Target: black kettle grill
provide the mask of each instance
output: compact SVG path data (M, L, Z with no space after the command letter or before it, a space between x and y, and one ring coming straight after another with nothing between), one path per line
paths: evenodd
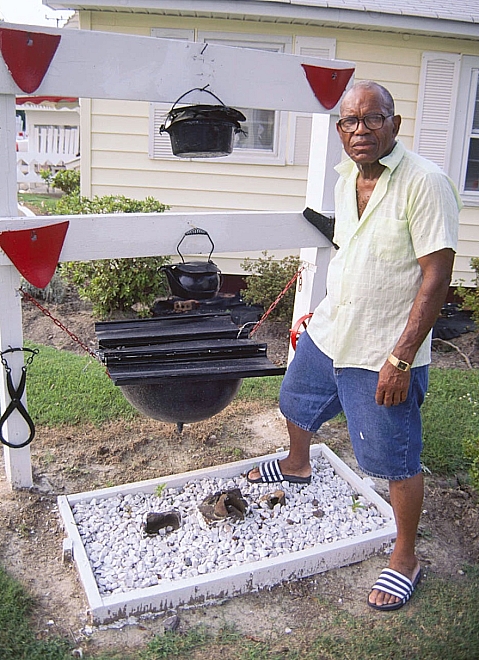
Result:
M184 158L206 158L227 156L232 153L235 134L242 131L240 121L246 121L246 117L238 110L228 107L212 92L204 88L194 88L184 94L176 101L166 117L165 123L160 128L160 134L167 132L170 138L173 155ZM198 105L184 106L180 108L175 107L185 96L194 91L205 92L213 96L222 105Z
M286 370L270 362L267 356L267 345L250 340L245 329L239 329L228 312L214 313L198 313L182 315L175 314L146 319L133 319L95 323L95 328L99 344L99 354L114 384L120 387L126 399L142 413L157 420L176 423L180 431L184 424L203 420L213 416L226 407L236 395L243 378L282 375Z
M177 246L177 251L182 260L181 263L163 266L159 269L165 272L173 296L185 299L203 300L216 296L221 286L222 280L221 270L211 260L211 256L214 249L214 244L209 234L205 230L198 228L193 228L185 233ZM207 236L211 244L211 249L207 261L197 261L185 262L184 258L179 249L185 237L199 234Z

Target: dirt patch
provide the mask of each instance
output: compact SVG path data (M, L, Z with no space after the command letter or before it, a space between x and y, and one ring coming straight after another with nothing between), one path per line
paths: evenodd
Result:
M180 436L174 425L143 418L128 422L113 422L99 429L86 425L51 430L39 427L31 448L35 487L27 492L10 490L0 465L0 552L6 569L20 579L37 600L35 626L40 636L59 634L67 636L84 652L99 649L123 649L125 653L143 645L164 626L161 618L121 627L91 632L88 628L87 603L73 565L61 563L63 533L59 520L56 501L58 495L123 484L261 455L289 445L281 415L276 407L234 402L214 418L186 426ZM366 613L365 596L387 559L381 554L364 562L255 594L238 597L219 605L180 611L181 628L185 629L202 622L214 630L228 621L253 637L265 638L272 635L284 639L286 634L304 634L317 626L326 606ZM447 481L428 475L426 479L426 496L418 543L419 558L425 570L447 578L457 575L464 562L479 562L479 507L477 495L456 480ZM24 334L28 340L82 353L82 349L46 316L29 304L24 303ZM71 296L63 305L47 305L51 313L93 349L97 345L89 306ZM476 334L468 333L452 341L459 349L443 344L434 350L433 365L443 367L468 368L464 355L475 368L479 367L479 350ZM314 440L326 443L350 466L357 470L345 425L334 422L324 426ZM287 328L270 325L261 329L257 339L267 340L269 357L278 364L285 364L288 347ZM387 497L386 484L377 482L378 491Z

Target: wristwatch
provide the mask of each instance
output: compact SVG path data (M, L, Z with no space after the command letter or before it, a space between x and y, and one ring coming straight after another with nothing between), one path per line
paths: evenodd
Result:
M410 371L411 365L405 361L399 359L392 354L390 354L388 358L388 361L398 369L404 372Z

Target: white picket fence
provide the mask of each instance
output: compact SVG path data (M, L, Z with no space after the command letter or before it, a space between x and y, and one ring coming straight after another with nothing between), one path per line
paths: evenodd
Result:
M48 169L54 174L58 171L65 169L71 169L79 167L79 126L59 126L35 125L33 135L28 139L17 143L17 183L20 188L28 188L43 181L39 171Z

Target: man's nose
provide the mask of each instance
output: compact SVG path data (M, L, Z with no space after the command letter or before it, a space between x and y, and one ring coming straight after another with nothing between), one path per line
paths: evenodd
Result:
M358 118L358 125L355 132L358 133L369 133L370 131L366 125L364 119L362 118Z

